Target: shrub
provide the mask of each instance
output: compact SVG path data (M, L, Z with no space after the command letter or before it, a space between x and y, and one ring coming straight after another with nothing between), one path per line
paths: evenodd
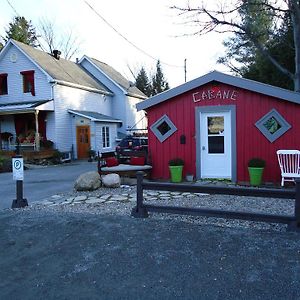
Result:
M250 159L248 163L248 167L259 168L264 168L265 166L265 161L263 159L259 158L254 158Z
M46 141L41 141L41 146L47 149L52 149L54 144L51 140L44 140Z
M184 160L180 158L175 158L170 160L169 161L169 166L183 166L184 164Z

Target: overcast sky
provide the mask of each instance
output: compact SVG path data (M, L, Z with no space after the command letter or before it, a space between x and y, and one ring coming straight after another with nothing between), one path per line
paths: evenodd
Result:
M222 41L226 36L215 33L204 36L182 36L189 30L185 25L179 24L182 20L168 7L174 4L185 4L187 0L125 0L25 0L0 0L0 35L4 35L4 28L17 13L31 21L37 29L41 18L46 18L54 22L62 33L71 29L81 40L81 52L77 54L78 58L85 54L111 65L129 79L133 81L128 66L133 70L137 70L143 65L149 70L155 70L156 58L161 60L164 73L172 88L184 82L184 59L187 58L187 81L196 78L212 70L227 71L224 66L216 64L216 60L224 51ZM122 35L141 50L136 49L110 27L89 7L88 2L96 11Z

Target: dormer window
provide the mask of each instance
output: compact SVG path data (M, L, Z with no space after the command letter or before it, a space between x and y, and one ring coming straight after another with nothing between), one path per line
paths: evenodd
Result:
M34 96L35 96L34 79L34 70L29 70L31 71L23 71L19 73L23 76L23 92L25 93L29 93L29 92Z
M7 74L6 73L2 73L1 75L0 73L0 95L7 95L8 93L7 77Z

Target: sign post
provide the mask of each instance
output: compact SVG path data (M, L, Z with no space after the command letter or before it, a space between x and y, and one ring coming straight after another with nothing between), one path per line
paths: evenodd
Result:
M13 179L14 180L16 181L16 198L12 203L12 208L20 208L24 207L29 205L28 204L27 199L23 199L23 186L24 172L24 168L23 157L20 155L16 155L16 156L12 158Z

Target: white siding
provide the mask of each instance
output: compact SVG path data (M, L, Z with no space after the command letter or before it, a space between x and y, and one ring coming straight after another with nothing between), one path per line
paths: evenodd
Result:
M128 128L137 129L147 129L147 119L143 110L138 112L136 108L136 104L140 102L141 100L137 98L127 96L126 99L126 116L127 120Z
M122 126L118 130L126 134L126 130L129 125L128 123L126 111L126 97L123 90L110 79L104 75L101 71L84 58L80 65L84 68L96 78L110 90L112 91L114 95L111 102L112 108L112 114L109 116L122 120Z
M31 101L46 100L51 99L51 85L52 84L48 83L47 76L31 61L19 50L14 46L10 45L6 52L0 61L0 73L7 73L8 75L7 79L8 83L8 95L0 95L0 104L7 103L26 101ZM23 76L19 73L22 71L27 71L30 70L34 70L35 96L30 93L23 93ZM17 58L16 62L12 62L10 59L11 53L15 53Z
M88 111L92 111L107 115L111 115L111 108L109 104L109 96L104 96L104 95L74 88L60 85L54 85L54 96L55 100L54 104L55 108L55 139L56 147L61 151L69 151L73 144L75 150L74 136L72 124L71 115L68 113L68 109L81 110Z
M14 116L12 115L7 115L5 116L1 116L1 121L0 119L1 125L1 132L8 132L13 134L14 135L16 134L15 131Z

